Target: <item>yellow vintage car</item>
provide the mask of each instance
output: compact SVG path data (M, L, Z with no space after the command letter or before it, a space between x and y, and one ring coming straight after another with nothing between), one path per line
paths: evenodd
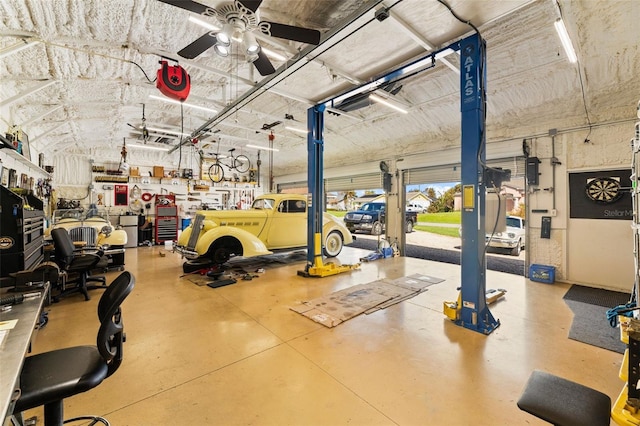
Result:
M107 212L103 209L90 208L86 211L82 209L58 209L54 211L52 221L51 227L45 231L45 238L50 238L51 230L57 228L65 228L69 233L73 241L84 241L88 247L115 248L123 248L127 243L127 236L126 232L113 226L109 221Z
M288 251L307 247L307 196L298 194L266 194L257 197L249 210L228 210L224 211L208 210L198 211L191 225L182 232L174 249L189 259L201 259L221 265L233 256L251 257L271 254L276 251ZM340 253L344 245L353 242L353 237L343 223L331 215L323 213L323 254L328 257L335 257Z

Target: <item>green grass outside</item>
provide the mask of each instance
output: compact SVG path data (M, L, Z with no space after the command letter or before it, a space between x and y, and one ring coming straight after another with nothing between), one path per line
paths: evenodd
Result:
M346 215L347 211L346 211L329 210L326 212L338 218L342 218Z
M454 211L456 212L436 213L426 213L418 215L418 221L421 222L436 223L461 224L461 211Z
M451 212L449 213L427 213L418 215L418 222L457 224L461 222L461 212ZM458 231L458 227L449 227L427 226L415 225L413 230L433 233L435 234L454 237L459 237ZM338 218L343 218L347 212L345 211L330 210L326 212Z
M429 232L435 234L453 237L459 237L458 228L446 227L428 226L414 225L414 230L418 231Z
M458 212L438 213L422 213L418 214L418 221L421 222L438 223L461 224L461 212L457 211ZM328 210L327 212L337 217L342 218L346 215L347 211Z

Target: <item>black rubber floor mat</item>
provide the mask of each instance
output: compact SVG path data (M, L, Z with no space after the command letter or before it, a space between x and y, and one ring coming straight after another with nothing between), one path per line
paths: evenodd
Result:
M571 287L563 297L563 299L575 301L599 306L604 307L611 308L628 303L630 297L630 293L620 292L583 286L573 284Z

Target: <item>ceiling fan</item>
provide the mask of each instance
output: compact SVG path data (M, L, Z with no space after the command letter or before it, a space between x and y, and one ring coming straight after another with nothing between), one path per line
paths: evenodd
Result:
M246 52L249 61L253 63L260 74L264 76L274 73L275 69L266 55L261 49L252 32L257 30L266 35L316 45L320 42L320 31L316 30L267 21L260 21L257 10L263 0L237 0L222 5L217 8L209 7L191 0L160 0L158 1L178 7L214 20L219 30L213 30L205 34L178 52L181 57L188 59L193 59L213 46L220 56L228 56L231 40L240 40Z

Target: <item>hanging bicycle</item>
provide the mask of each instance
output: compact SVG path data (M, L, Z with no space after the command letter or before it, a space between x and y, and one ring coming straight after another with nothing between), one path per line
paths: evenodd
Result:
M208 172L210 180L215 183L218 183L224 180L224 167L228 168L231 171L235 170L241 173L245 173L249 170L251 165L249 158L243 155L234 156L235 147L229 150L230 155L229 156L230 162L229 164L222 162L219 154L214 154L215 158L213 163L209 168Z

